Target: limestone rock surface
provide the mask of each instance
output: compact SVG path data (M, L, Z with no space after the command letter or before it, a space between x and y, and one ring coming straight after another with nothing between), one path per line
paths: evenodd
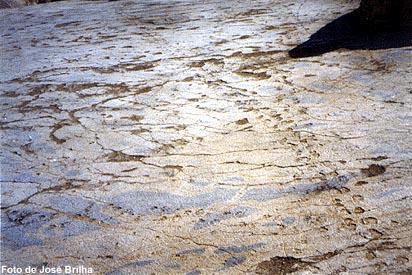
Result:
M0 116L1 122L1 263L8 266L82 266L94 268L95 274L238 274L243 272L265 274L303 273L307 274L368 273L390 274L411 271L411 156L411 78L411 47L375 50L338 50L317 56L291 59L286 53L327 23L359 6L359 1L339 0L176 1L126 0L113 2L80 1L58 2L16 9L1 10Z

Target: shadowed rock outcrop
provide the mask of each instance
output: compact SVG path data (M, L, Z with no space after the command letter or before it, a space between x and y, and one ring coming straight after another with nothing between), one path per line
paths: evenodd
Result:
M362 18L369 27L374 29L385 28L390 28L402 26L406 26L411 27L412 19L412 1L408 0L362 0L360 7L360 12Z
M412 8L411 1L367 0L362 2L359 8L334 20L320 29L314 34L310 36L309 40L301 44L289 51L289 55L294 58L315 56L339 49L345 49L354 50L358 49L373 50L403 47L412 45L412 30L411 26Z

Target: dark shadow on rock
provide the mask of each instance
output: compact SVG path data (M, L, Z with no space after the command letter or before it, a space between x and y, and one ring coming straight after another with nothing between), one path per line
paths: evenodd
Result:
M339 49L359 50L357 49L373 50L404 47L412 45L412 29L410 25L401 26L397 24L392 24L388 23L377 27L372 27L366 23L359 9L358 9L340 17L324 26L311 36L309 40L301 44L289 51L289 56L293 58L316 56Z

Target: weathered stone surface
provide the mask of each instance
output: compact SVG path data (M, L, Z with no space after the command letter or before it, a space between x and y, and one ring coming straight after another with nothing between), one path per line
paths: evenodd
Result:
M9 8L17 8L22 7L28 5L39 4L50 3L48 2L63 1L61 0L0 0L0 9Z
M302 272L322 274L351 273L395 273L411 271L411 98L411 47L376 50L336 51L313 57L293 59L286 53L331 20L358 7L359 2L327 0L295 1L174 1L62 2L2 11L2 54L0 67L1 95L1 238L2 264L24 266L82 265L94 268L96 274L130 274L137 273L180 274Z
M0 0L0 9L11 8L15 8L22 7L26 4L25 1L21 0Z

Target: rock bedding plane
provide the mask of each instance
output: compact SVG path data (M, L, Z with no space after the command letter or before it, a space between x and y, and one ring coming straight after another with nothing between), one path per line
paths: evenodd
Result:
M270 274L300 273L333 274L344 272L361 274L411 272L411 156L411 47L370 50L338 50L312 57L290 58L288 52L330 21L357 8L360 1L326 0L293 1L287 0L229 1L96 1L71 1L2 10L0 82L1 128L1 263L8 266L81 266L93 268L95 274L232 274L247 273Z

